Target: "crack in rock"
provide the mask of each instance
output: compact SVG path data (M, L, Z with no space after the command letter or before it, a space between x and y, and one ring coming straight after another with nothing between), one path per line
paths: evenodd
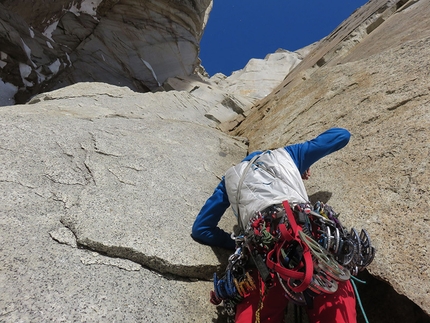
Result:
M172 276L201 279L208 280L212 279L214 272L219 272L220 268L225 266L227 264L221 264L220 266L204 265L200 265L196 266L183 264L173 264L157 256L149 256L130 247L114 245L109 245L87 238L77 239L78 246L92 250L104 255L115 258L120 258L131 261L153 270L163 275Z
M86 250L84 254L80 259L84 265L105 265L117 267L124 270L129 271L139 271L142 267L142 266L132 261L126 259L109 257L99 254L98 252Z
M72 231L66 227L63 226L49 232L50 237L55 241L61 244L64 244L70 246L74 248L77 248L77 244L76 237Z
M86 250L82 250L83 254L80 258L81 262L85 265L105 265L112 266L129 271L138 271L143 267L139 264L134 262L127 259L118 258L114 258L103 255L95 251ZM55 229L49 232L50 237L55 241L61 244L67 245L73 248L78 248L77 240L72 230L64 226Z

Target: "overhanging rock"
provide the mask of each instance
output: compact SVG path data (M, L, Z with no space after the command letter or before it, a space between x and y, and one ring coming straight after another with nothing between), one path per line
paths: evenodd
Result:
M45 1L32 1L31 7L24 1L8 1L0 3L0 105L4 105L27 102L33 95L80 82L104 82L120 86L127 86L134 90L143 92L155 90L169 77L190 75L200 66L199 53L199 43L212 6L212 0L182 1L165 1L155 0L139 1L131 0L119 1L59 0L47 5Z

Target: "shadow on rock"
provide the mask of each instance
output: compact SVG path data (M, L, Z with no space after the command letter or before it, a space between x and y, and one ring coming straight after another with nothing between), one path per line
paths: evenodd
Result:
M309 196L309 200L310 200L312 204L314 204L318 201L325 203L328 203L332 195L332 192L324 191L319 191Z

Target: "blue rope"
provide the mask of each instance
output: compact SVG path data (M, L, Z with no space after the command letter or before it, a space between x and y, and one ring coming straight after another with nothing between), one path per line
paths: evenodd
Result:
M353 276L351 276L351 283L354 289L357 299L359 305L365 321L367 323L369 323L368 319L363 307L358 291L355 283L354 280L360 283L365 284L366 284L366 282L357 278Z
M354 276L351 276L349 277L356 281L363 284L366 284L367 282L363 280L361 280Z

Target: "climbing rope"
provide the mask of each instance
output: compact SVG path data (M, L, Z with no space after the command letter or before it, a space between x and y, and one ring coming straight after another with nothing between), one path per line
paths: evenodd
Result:
M354 289L354 291L356 295L357 301L361 310L363 316L366 323L369 323L368 319L363 306L359 295L358 290L354 281L356 281L363 284L366 284L366 282L355 277L356 276L351 276L351 283Z

